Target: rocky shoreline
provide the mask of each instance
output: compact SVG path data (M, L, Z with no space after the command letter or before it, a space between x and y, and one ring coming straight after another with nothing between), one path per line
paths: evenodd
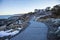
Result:
M1 31L0 31L0 35L1 35L0 40L10 39L14 37L17 35L27 28L27 26L29 26L30 23L29 22L30 20L32 18L29 16L24 14L22 17L23 17L22 22L21 24L16 24L15 23L11 25L9 25L9 27L8 26L4 28L2 27L3 29L1 30L1 28L0 29ZM5 36L1 32L5 33ZM5 32L8 31L8 33ZM21 28L20 30L19 28ZM7 36L7 34L9 35ZM25 17L24 17L25 16ZM20 19L21 20L21 19ZM16 32L15 32L16 31ZM14 34L13 34L14 33ZM2 34L2 35L1 34Z

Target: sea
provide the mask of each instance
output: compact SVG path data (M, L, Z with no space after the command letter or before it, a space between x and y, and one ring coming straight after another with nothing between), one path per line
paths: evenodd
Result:
M0 15L0 19L7 19L13 15Z

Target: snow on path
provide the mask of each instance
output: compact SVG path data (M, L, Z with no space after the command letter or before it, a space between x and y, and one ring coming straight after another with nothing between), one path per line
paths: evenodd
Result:
M46 25L44 23L33 21L31 19L30 24L31 22L30 26L29 26L22 32L18 35L11 39L12 40L47 40L47 33L48 29Z

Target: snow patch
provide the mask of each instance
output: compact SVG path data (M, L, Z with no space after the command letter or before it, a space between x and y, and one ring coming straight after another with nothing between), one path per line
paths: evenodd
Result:
M18 33L20 33L18 32L22 29L20 28L16 28L19 29L12 32L9 32L13 30L14 29L12 29L5 31L0 31L0 37L9 36L9 35L12 36L16 35Z

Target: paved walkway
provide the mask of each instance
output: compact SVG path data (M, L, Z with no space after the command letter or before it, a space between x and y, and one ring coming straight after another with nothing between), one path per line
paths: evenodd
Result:
M28 27L22 32L18 35L11 39L12 40L47 40L47 33L48 29L46 25L43 23L34 21L30 21L30 23L31 23L29 27Z

